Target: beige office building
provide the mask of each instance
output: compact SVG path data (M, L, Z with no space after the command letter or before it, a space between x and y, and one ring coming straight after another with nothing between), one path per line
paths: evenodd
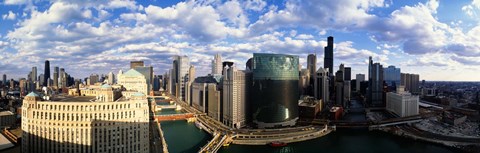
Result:
M130 70L122 74L119 74L117 83L123 86L126 90L137 91L142 93L146 95L149 95L148 90L148 86L147 81L144 75L134 69L130 69Z
M128 98L119 96L119 90L115 90L108 86L103 86L98 92L96 96L67 96L59 98L54 97L52 101L41 101L40 97L35 93L31 93L26 96L23 102L22 111L22 152L27 153L71 153L75 152L90 153L115 153L119 152L138 153L145 153L149 152L149 120L148 103L146 97L143 93L137 93Z

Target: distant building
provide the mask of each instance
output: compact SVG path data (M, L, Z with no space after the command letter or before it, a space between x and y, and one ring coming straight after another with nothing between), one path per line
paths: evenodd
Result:
M350 80L345 80L345 68L343 64L342 63L339 67L339 69L336 73L335 78L335 102L336 106L341 106L345 108L349 107L348 106L348 102L350 101Z
M268 128L290 126L294 126L298 118L298 99L300 98L298 88L299 81L298 68L299 62L297 56L278 54L272 54L254 53L253 58L252 71L253 69L252 97L252 106L253 122L260 128Z
M403 86L399 86L396 93L392 92L388 92L386 98L386 109L393 112L399 116L402 117L417 115L419 114L419 96L413 95L411 93L404 91L404 87Z
M315 99L319 100L323 100L323 107L329 100L329 73L328 69L321 68L320 67L316 73L314 80L314 95Z
M130 64L130 69L133 69L137 67L144 67L144 61L131 61Z
M7 75L5 74L3 74L2 82L4 86L7 86Z
M108 84L112 85L115 84L115 74L114 76L113 72L109 72L108 75Z
M89 80L88 85L93 85L98 82L99 82L99 75L97 74L92 74L89 76Z
M0 128L8 127L13 125L16 121L16 115L10 111L4 111L0 112Z
M390 88L396 89L396 87L402 85L400 84L401 74L401 69L394 66L389 66L386 68L384 68L384 79L387 84Z
M405 86L405 90L410 92L414 94L420 94L420 83L419 75L417 74L401 73L401 85L404 86Z
M369 83L367 94L367 103L368 103L370 107L384 107L385 105L383 101L383 84L384 80L383 75L383 66L379 63L373 63L372 57L369 57L369 68L368 66L369 74L368 84Z
M300 95L309 95L309 89L311 78L310 80L311 75L310 74L310 70L308 69L302 69L300 72L299 81L299 85Z
M314 78L317 70L316 67L317 62L317 58L316 54L309 54L307 57L307 68L309 76L308 85L306 88L306 95L313 96L314 96Z
M130 70L122 74L119 74L118 77L118 84L123 86L126 90L129 90L143 93L145 95L149 95L147 82L144 75L134 69L130 69Z
M32 67L31 79L30 77L30 79L35 82L36 80L37 82L37 75L38 77L37 72L37 67Z
M352 80L351 77L351 67L345 67L344 70L344 80L347 81L351 81Z
M49 82L46 80L50 79L50 63L47 59L45 62L44 76L43 81L43 86L48 86L47 82Z
M147 153L150 151L149 126L149 109L148 102L145 95L138 92L128 99L124 98L109 99L105 97L114 97L114 93L120 94L119 90L114 91L106 86L98 90L97 95L90 97L78 96L68 97L64 99L56 99L56 101L41 101L39 95L32 92L24 98L22 108L22 149L22 153L55 152L87 152L91 153L102 152L132 152Z
M467 118L467 116L462 114L458 114L449 112L443 112L442 117L442 121L445 123L456 126L465 122Z
M54 67L53 80L53 85L54 89L58 89L59 87L59 81L58 83L59 79L58 81L59 77L59 67Z
M208 113L209 109L210 94L209 93L209 85L215 85L215 88L218 83L216 79L212 76L203 76L195 79L191 84L192 91L192 95L191 102L193 107L203 112Z
M233 66L224 68L223 91L223 123L228 126L234 128L238 129L246 126L247 122L247 115L252 113L248 113L248 106L247 102L249 95L249 89L248 87L251 74L250 72L238 70L235 66Z
M207 85L208 97L208 111L207 115L220 122L223 117L222 98L222 94L219 89L219 84L209 84ZM218 78L218 81L220 81L220 78Z
M334 38L331 36L330 35L327 39L327 46L325 46L324 51L325 51L324 56L324 68L329 70L329 74L333 74L333 65L334 61L333 54L334 42Z
M361 82L365 81L365 75L363 74L356 74L356 88L357 92L360 91L361 86L360 88L360 86Z
M187 92L186 87L189 83L184 81L188 79L188 75L190 66L190 62L188 57L186 56L174 56L172 71L170 74L171 75L170 90L171 88L170 93L175 96L179 99L183 101L185 101Z
M211 64L212 68L211 67L212 71L211 74L213 75L218 74L216 75L221 75L222 73L223 68L222 65L222 58L220 54L216 54L213 59Z

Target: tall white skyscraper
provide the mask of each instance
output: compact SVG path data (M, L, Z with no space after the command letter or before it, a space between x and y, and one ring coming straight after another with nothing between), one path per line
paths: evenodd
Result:
M324 104L328 102L329 100L329 71L327 67L327 69L321 68L320 67L314 76L314 94L315 98L319 100L322 99L324 102Z
M187 79L188 81L188 75L190 68L190 62L188 57L186 56L174 56L173 66L171 75L172 79L172 89L171 93L181 100L185 101L186 100L185 96L187 96L186 86L188 85L186 81Z
M214 74L221 74L222 72L222 58L220 54L216 54L214 57L214 60L213 58L211 65L212 63L211 67L212 65L212 70L211 74L213 75Z

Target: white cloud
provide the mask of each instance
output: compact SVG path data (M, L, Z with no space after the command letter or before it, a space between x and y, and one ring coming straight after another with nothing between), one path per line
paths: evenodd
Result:
M16 14L15 14L11 11L9 11L8 14L3 15L2 17L5 21L7 19L10 20L15 20L16 18Z
M29 1L27 0L5 0L4 3L4 4L11 5L18 5L25 4Z
M313 35L307 34L299 34L301 35L297 35L296 38L299 39L312 39L315 37Z
M244 7L247 9L255 11L262 11L267 5L267 3L263 0L246 0L244 3Z

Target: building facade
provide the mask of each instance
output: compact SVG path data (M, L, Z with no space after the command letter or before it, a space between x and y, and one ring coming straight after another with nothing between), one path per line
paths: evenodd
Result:
M329 74L333 74L333 65L334 61L333 54L334 42L334 38L331 36L330 35L327 39L327 46L325 46L324 51L325 51L324 55L324 68L329 70Z
M222 74L223 67L222 66L222 58L220 54L216 54L214 57L214 59L213 59L211 64L212 68L211 67L212 71L211 74L213 75L217 74L218 75Z
M405 87L405 90L410 92L414 94L420 94L421 92L420 90L419 75L417 74L401 73L401 85Z
M386 68L384 68L384 79L388 86L393 87L400 86L401 73L401 69L394 66L389 66Z
M130 69L130 70L122 74L119 74L118 77L118 84L122 85L126 90L128 90L140 92L146 95L148 95L149 94L148 89L147 80L146 82L145 76L134 69Z
M419 100L419 96L413 95L412 94L405 91L404 90L403 86L401 86L397 88L397 92L396 93L392 92L388 92L386 98L386 106L387 110L391 111L398 115L398 116L403 117L417 115L419 114L419 106L418 104Z
M22 152L27 153L61 153L80 152L91 153L122 152L149 153L149 122L148 103L145 95L139 93L129 100L105 101L100 100L93 97L94 101L41 101L38 95L34 93L31 93L25 97L22 107Z
M368 103L370 107L384 107L385 105L383 101L383 80L384 82L383 73L383 66L379 63L373 63L372 57L369 57L369 68L368 66L369 74L368 84L369 83L367 94L367 103Z
M356 85L356 90L357 92L360 91L361 82L365 81L365 74L356 74L356 82L354 83L356 83L355 87Z
M225 67L224 73L223 88L223 123L228 126L234 128L238 129L244 127L247 123L247 119L248 109L248 105L247 103L249 95L249 91L247 86L249 82L251 76L250 72L238 70L234 65L230 67Z
M329 71L328 70L323 68L319 68L317 72L316 71L314 86L314 95L315 99L319 100L323 100L324 104L328 102L329 100L329 73L328 75Z
M298 100L300 97L298 88L299 80L298 67L299 63L298 56L279 54L272 54L254 53L253 58L253 81L251 89L252 91L252 118L257 127L264 128L291 126L295 125L298 118Z

